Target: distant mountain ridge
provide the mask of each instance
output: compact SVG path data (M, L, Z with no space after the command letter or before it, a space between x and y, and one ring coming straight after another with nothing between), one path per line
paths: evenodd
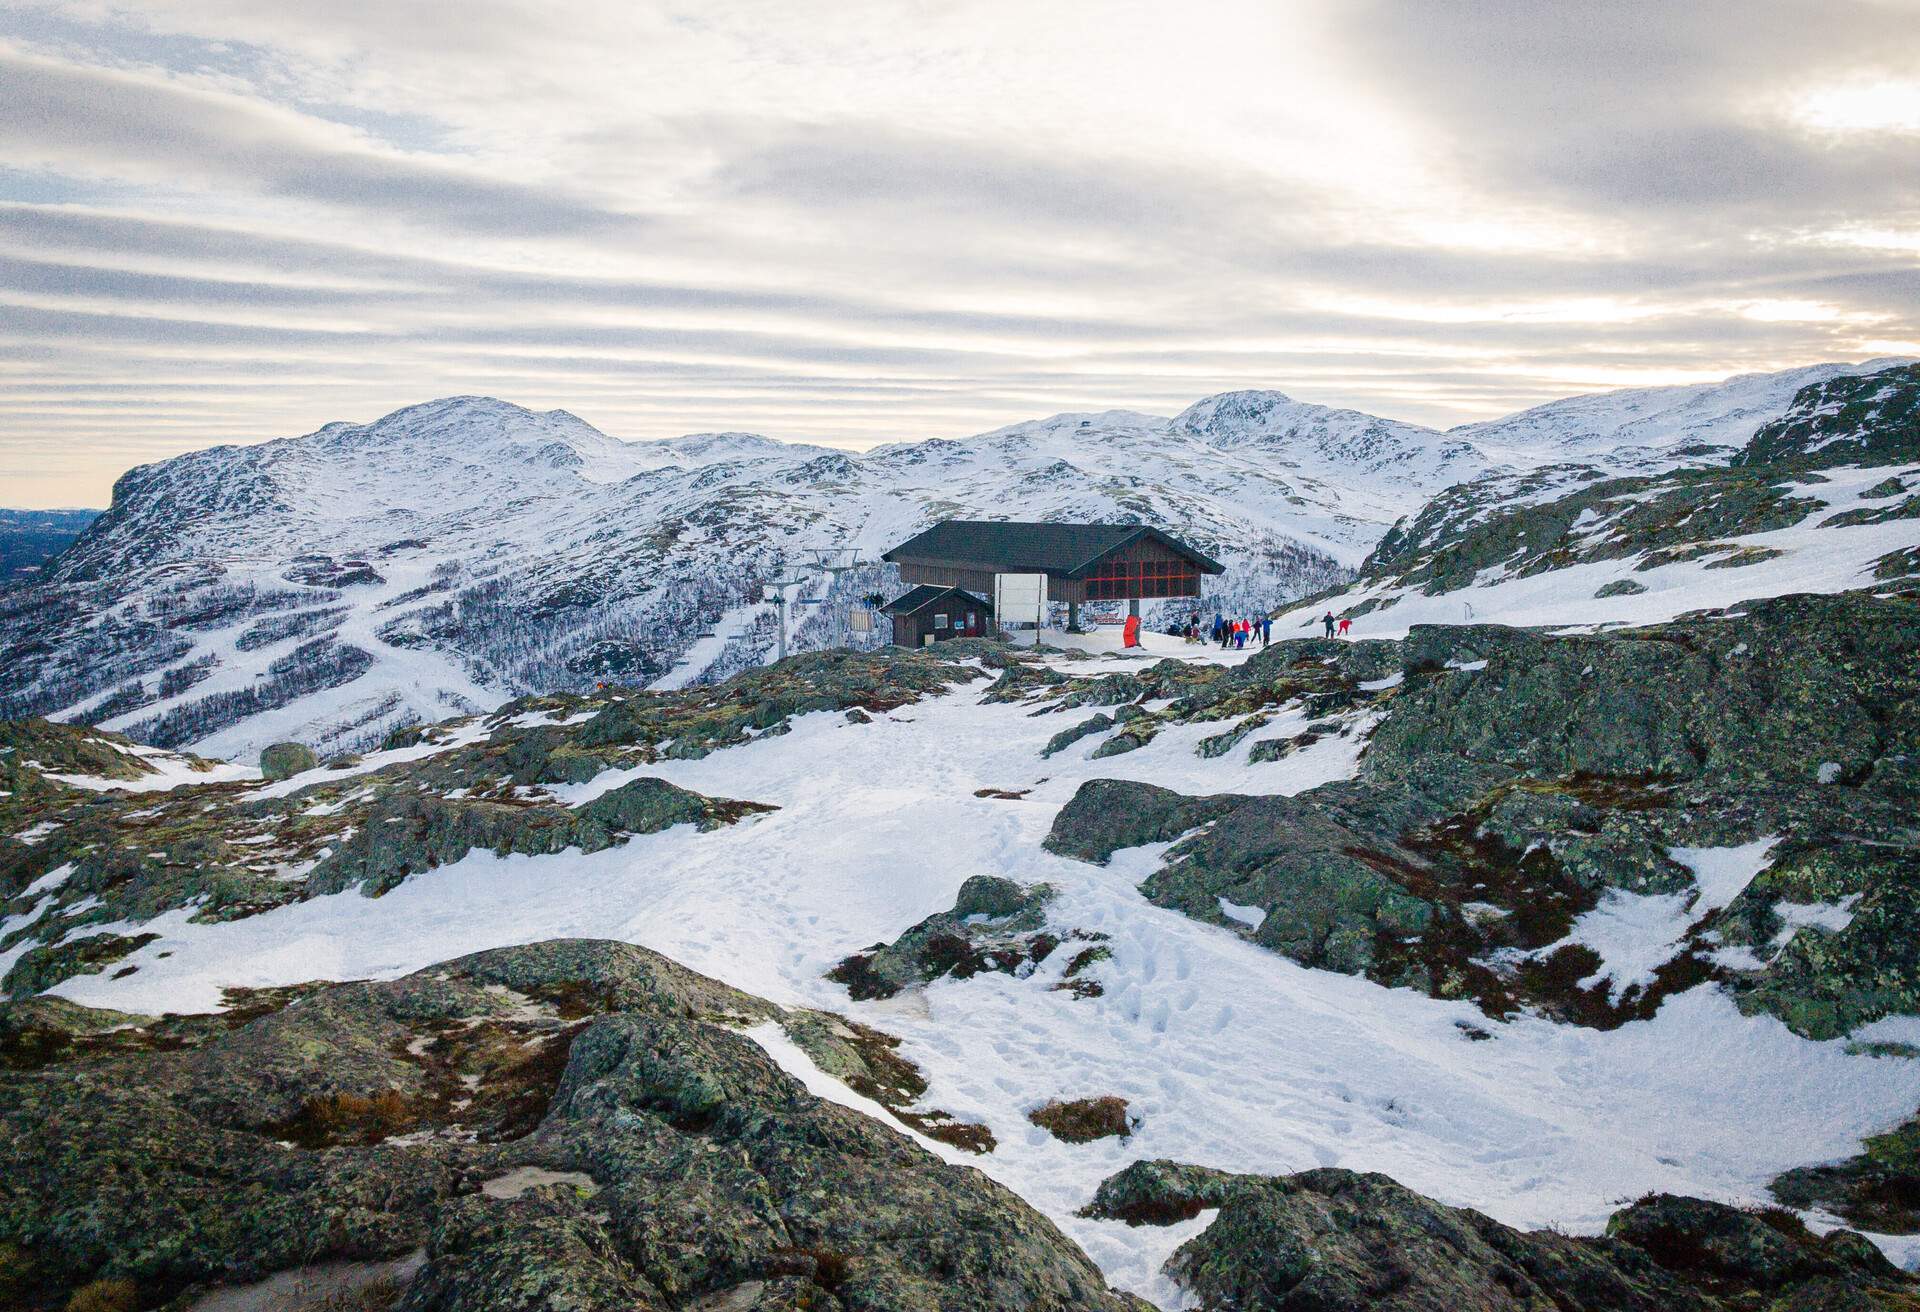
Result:
M709 433L656 442L619 442L564 410L535 412L489 397L451 397L408 407L368 424L333 423L303 437L201 451L130 471L117 483L112 507L50 567L45 580L0 604L0 712L79 717L164 745L239 756L286 737L335 750L370 744L395 724L482 708L515 694L616 679L685 681L759 662L775 644L762 584L813 547L858 547L866 560L938 519L957 516L1143 522L1176 532L1228 566L1217 600L1228 607L1263 607L1342 581L1390 528L1450 485L1537 469L1578 453L1598 467L1638 471L1732 458L1728 433L1783 416L1800 388L1878 366L1876 361L1573 399L1448 433L1253 389L1207 397L1171 419L1125 411L1054 415L966 439L892 444L861 454L737 433ZM795 645L847 642L851 598L893 582L884 569L849 572L817 604L796 606Z
M85 509L36 510L0 509L0 588L37 577L44 564L65 549L102 512Z

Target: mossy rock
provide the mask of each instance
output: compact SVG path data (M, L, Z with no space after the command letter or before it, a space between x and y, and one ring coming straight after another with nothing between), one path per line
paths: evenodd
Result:
M280 781L319 767L320 762L313 749L303 744L292 742L282 742L269 745L261 754L259 765L263 776L270 781Z

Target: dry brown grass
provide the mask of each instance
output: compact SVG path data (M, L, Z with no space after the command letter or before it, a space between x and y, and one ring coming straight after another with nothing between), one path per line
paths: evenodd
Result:
M1045 1129L1057 1139L1070 1143L1084 1143L1107 1137L1129 1137L1131 1133L1127 1101L1117 1096L1108 1095L1094 1098L1068 1101L1053 1101L1030 1113L1028 1120Z
M94 1280L74 1291L66 1305L66 1312L135 1312L139 1305L138 1289L132 1281L123 1279Z

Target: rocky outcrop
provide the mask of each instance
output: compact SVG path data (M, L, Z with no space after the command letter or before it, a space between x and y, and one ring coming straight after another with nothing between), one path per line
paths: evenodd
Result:
M1046 846L1059 854L1103 862L1119 847L1180 839L1142 889L1156 902L1241 932L1295 960L1449 997L1472 997L1497 1016L1524 1005L1577 1022L1608 1026L1651 1013L1666 995L1713 978L1727 981L1744 1007L1771 1012L1802 1033L1827 1038L1884 1015L1920 1010L1920 908L1911 856L1920 846L1913 808L1920 795L1920 675L1908 655L1920 642L1920 607L1906 599L1853 595L1783 598L1637 630L1562 636L1487 626L1416 627L1404 642L1373 645L1398 658L1400 682L1372 694L1340 676L1379 716L1355 778L1287 797L1185 797L1145 783L1090 781L1058 816ZM1571 934L1578 918L1611 896L1696 895L1693 877L1671 853L1751 844L1769 839L1766 871L1729 907L1707 906L1676 927L1669 957L1650 980L1610 984L1597 954ZM1291 683L1314 643L1282 643L1247 664L1241 679ZM1221 901L1262 910L1257 929L1223 914Z
M1861 376L1841 377L1802 387L1786 415L1760 427L1734 462L1744 465L1795 464L1811 467L1870 466L1920 460L1920 364L1908 364Z
M1772 1192L1784 1205L1804 1211L1820 1209L1872 1233L1920 1235L1920 1116L1891 1131L1865 1140L1860 1154L1836 1163L1799 1168L1786 1172L1773 1182Z
M254 998L225 1016L167 1018L120 1029L43 1014L0 1034L59 1028L68 1040L0 1073L0 1265L13 1307L61 1309L74 1289L115 1286L143 1307L338 1259L385 1260L425 1247L425 1261L398 1295L415 1312L601 1307L1142 1309L1107 1289L1095 1268L1046 1220L980 1173L947 1166L894 1129L809 1094L732 1026L784 1018L780 1010L634 946L564 941L484 952L386 983L327 985Z
M944 976L965 978L988 971L1019 975L1045 960L1061 944L1059 936L1045 933L1046 909L1055 891L1048 885L1025 887L998 876L975 876L964 882L950 911L936 913L907 930L891 944L879 943L840 962L827 977L846 986L855 1001L884 998Z
M1219 1209L1209 1226L1175 1251L1166 1268L1208 1312L1560 1312L1708 1312L1715 1309L1897 1309L1909 1307L1920 1289L1859 1235L1843 1231L1817 1238L1788 1213L1752 1213L1697 1199L1652 1195L1615 1214L1603 1238L1576 1238L1552 1231L1521 1232L1472 1210L1446 1207L1381 1175L1327 1168L1281 1177L1243 1176L1161 1161L1138 1162L1102 1184L1086 1214L1141 1224L1167 1224Z
M259 764L263 777L270 781L282 780L318 767L320 761L312 748L300 743L283 742L270 745L262 751Z
M1387 532L1362 566L1362 580L1438 595L1493 578L1522 578L1581 564L1631 560L1640 571L1688 559L1705 559L1709 568L1733 568L1771 558L1778 549L1728 540L1809 523L1839 529L1913 514L1904 502L1835 513L1809 490L1825 479L1817 470L1842 466L1895 467L1920 461L1920 366L1904 365L1867 375L1837 378L1801 388L1787 414L1761 427L1727 467L1687 467L1647 476L1617 477L1596 466L1556 465L1519 474L1483 477L1448 488ZM1902 495L1903 484L1873 488L1878 500ZM1620 579L1596 595L1604 597L1633 591ZM1338 614L1365 613L1333 601ZM1361 606L1392 604L1391 594Z

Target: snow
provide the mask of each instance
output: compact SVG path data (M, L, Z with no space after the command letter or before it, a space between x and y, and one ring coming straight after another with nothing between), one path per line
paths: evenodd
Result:
M1140 647L1133 649L1124 648L1120 625L1086 626L1086 632L1074 633L1059 629L1046 629L1040 634L1041 644L1069 653L1069 660L1058 667L1077 673L1088 673L1087 667L1078 658L1096 656L1150 662L1170 657L1190 662L1234 666L1242 664L1261 649L1258 644L1243 649L1223 648L1204 640L1190 644L1184 639L1142 628L1139 635Z
M1822 527L1823 509L1786 529L1718 539L1734 549L1751 547L1779 551L1780 556L1735 568L1709 568L1716 556L1676 562L1643 571L1638 557L1583 563L1515 579L1496 569L1487 571L1470 586L1431 596L1384 581L1356 587L1333 604L1345 610L1368 600L1393 602L1355 620L1353 638L1402 638L1417 624L1490 623L1583 632L1607 626L1657 623L1691 611L1724 608L1743 601L1792 593L1832 593L1874 586L1873 565L1879 558L1920 541L1920 521L1908 520L1844 527ZM1918 472L1920 465L1900 468L1849 468L1822 471L1831 481L1795 489L1796 495L1818 496L1829 505L1857 503L1857 493L1895 472ZM1275 633L1312 626L1327 602L1284 610L1274 618ZM1646 588L1643 593L1595 597L1601 586L1628 579Z
M182 755L134 744L132 752L150 772L132 779L74 774L48 773L47 778L72 786L96 791L119 790L136 793L168 791L182 786L258 779L260 775L258 768L228 761L198 761Z
M1775 836L1760 838L1739 846L1670 849L1669 856L1692 873L1698 891L1689 908L1690 914L1697 920L1728 906L1766 866L1768 854L1780 839Z
M1256 930L1265 920L1267 913L1264 908L1233 903L1223 896L1216 898L1220 911L1229 918Z
M1767 837L1734 847L1670 849L1670 857L1693 873L1695 888L1673 894L1641 894L1615 889L1606 890L1596 907L1577 918L1566 939L1528 955L1544 957L1567 945L1584 945L1600 956L1602 967L1581 983L1588 987L1603 981L1610 983L1610 995L1616 1003L1629 988L1653 984L1657 968L1672 958L1680 948L1690 927L1731 903L1763 868L1777 838ZM1722 963L1746 970L1763 964L1738 948L1720 949Z
M69 862L56 867L33 881L20 893L19 897L34 897L40 894L52 892L64 884L74 871L75 866Z
M1137 1157L1167 1157L1245 1171L1284 1172L1322 1164L1383 1171L1448 1203L1476 1206L1511 1224L1593 1232L1620 1200L1655 1188L1753 1202L1780 1169L1843 1155L1912 1111L1911 1068L1796 1037L1771 1018L1746 1017L1710 987L1672 998L1653 1020L1604 1033L1527 1018L1496 1024L1471 1007L1298 966L1224 929L1148 904L1136 886L1163 858L1164 844L1122 852L1105 868L1052 856L1039 845L1062 806L1088 777L1139 777L1187 791L1296 791L1352 772L1365 725L1260 767L1238 753L1208 762L1192 748L1221 725L1170 728L1141 750L1099 762L1037 753L1068 717L981 703L982 682L857 726L829 713L798 717L788 734L645 770L699 791L775 803L782 809L709 834L684 826L596 853L498 857L486 852L414 877L377 900L348 891L225 924L197 924L182 910L141 928L162 937L128 958L132 975L74 977L55 991L83 1002L149 1012L217 1007L222 986L393 976L479 948L579 934L637 942L778 1003L836 1009L898 1036L931 1081L928 1103L989 1125L1001 1142L994 1154L966 1159L1046 1212L1122 1286L1170 1298L1159 1263L1203 1221L1167 1231L1078 1218L1098 1181ZM1085 1001L1051 989L1070 954L1059 951L1026 980L990 973L860 1005L822 976L840 958L948 907L966 877L988 872L1057 886L1053 926L1109 933L1113 958L1092 968L1107 992ZM1098 1094L1125 1096L1141 1123L1132 1139L1069 1147L1025 1121L1040 1100ZM1736 861L1724 852L1694 856L1710 901L1725 895ZM819 1092L846 1101L772 1032L754 1037ZM577 803L636 773L620 771L571 791ZM1017 801L974 796L977 788L1032 789ZM1463 1042L1459 1021L1492 1030L1494 1042ZM1298 721L1297 710L1275 718L1275 733Z
M1612 1000L1617 1002L1629 988L1652 984L1655 970L1674 955L1688 923L1688 894L1648 895L1608 889L1594 909L1579 916L1566 939L1535 952L1536 956L1546 956L1569 944L1590 947L1601 958L1601 968L1580 983L1585 987L1608 981Z
M1445 487L1490 471L1533 476L1532 498L1547 498L1606 472L1671 468L1678 443L1738 441L1785 410L1799 386L1895 363L1876 361L1732 378L1721 384L1576 397L1502 420L1446 432L1296 400L1274 391L1234 391L1203 399L1173 419L1125 411L1052 416L968 438L888 445L859 455L739 433L699 434L663 442L620 442L563 411L536 412L486 397L452 397L406 408L367 424L335 423L303 437L192 453L155 467L151 489L79 545L71 563L107 580L124 619L189 575L217 572L221 584L283 591L291 558L308 551L370 562L383 578L295 608L343 607L334 638L375 658L366 674L197 738L201 753L250 762L272 741L306 741L328 751L360 748L397 723L471 713L558 682L570 656L608 643L638 646L660 663L684 656L660 686L679 686L711 669L727 644L695 641L712 616L728 631L754 618L753 583L806 546L856 547L867 561L938 519L965 515L1161 523L1228 565L1209 590L1235 607L1264 606L1332 580L1330 569L1358 565L1389 527ZM237 642L258 616L243 616L205 630L179 631L193 646L170 665L213 659L210 676L190 689L104 723L120 730L217 693L246 690L302 640L293 637L246 651ZM528 607L551 595L579 594L547 616L541 642L470 629L441 640L431 610L483 583ZM86 665L88 632L80 625L60 632L47 681ZM1658 605L1620 603L1601 618L1652 618ZM105 687L54 712L68 719L107 699ZM1767 575L1731 570L1778 592L1793 566ZM1420 622L1452 620L1460 608L1438 598ZM1592 606L1568 605L1564 623L1588 620Z
M1835 903L1797 903L1782 901L1774 903L1774 911L1783 921L1783 928L1776 936L1775 943L1784 944L1801 928L1812 927L1831 933L1843 932L1851 923L1861 895L1855 894Z
M422 759L456 749L484 739L489 733L487 721L477 717L441 729L426 740L407 747L367 753L352 765L336 766L323 765L262 786L252 792L254 799L265 799L289 796L314 785L372 773L392 765ZM327 814L322 810L313 810L309 814Z

